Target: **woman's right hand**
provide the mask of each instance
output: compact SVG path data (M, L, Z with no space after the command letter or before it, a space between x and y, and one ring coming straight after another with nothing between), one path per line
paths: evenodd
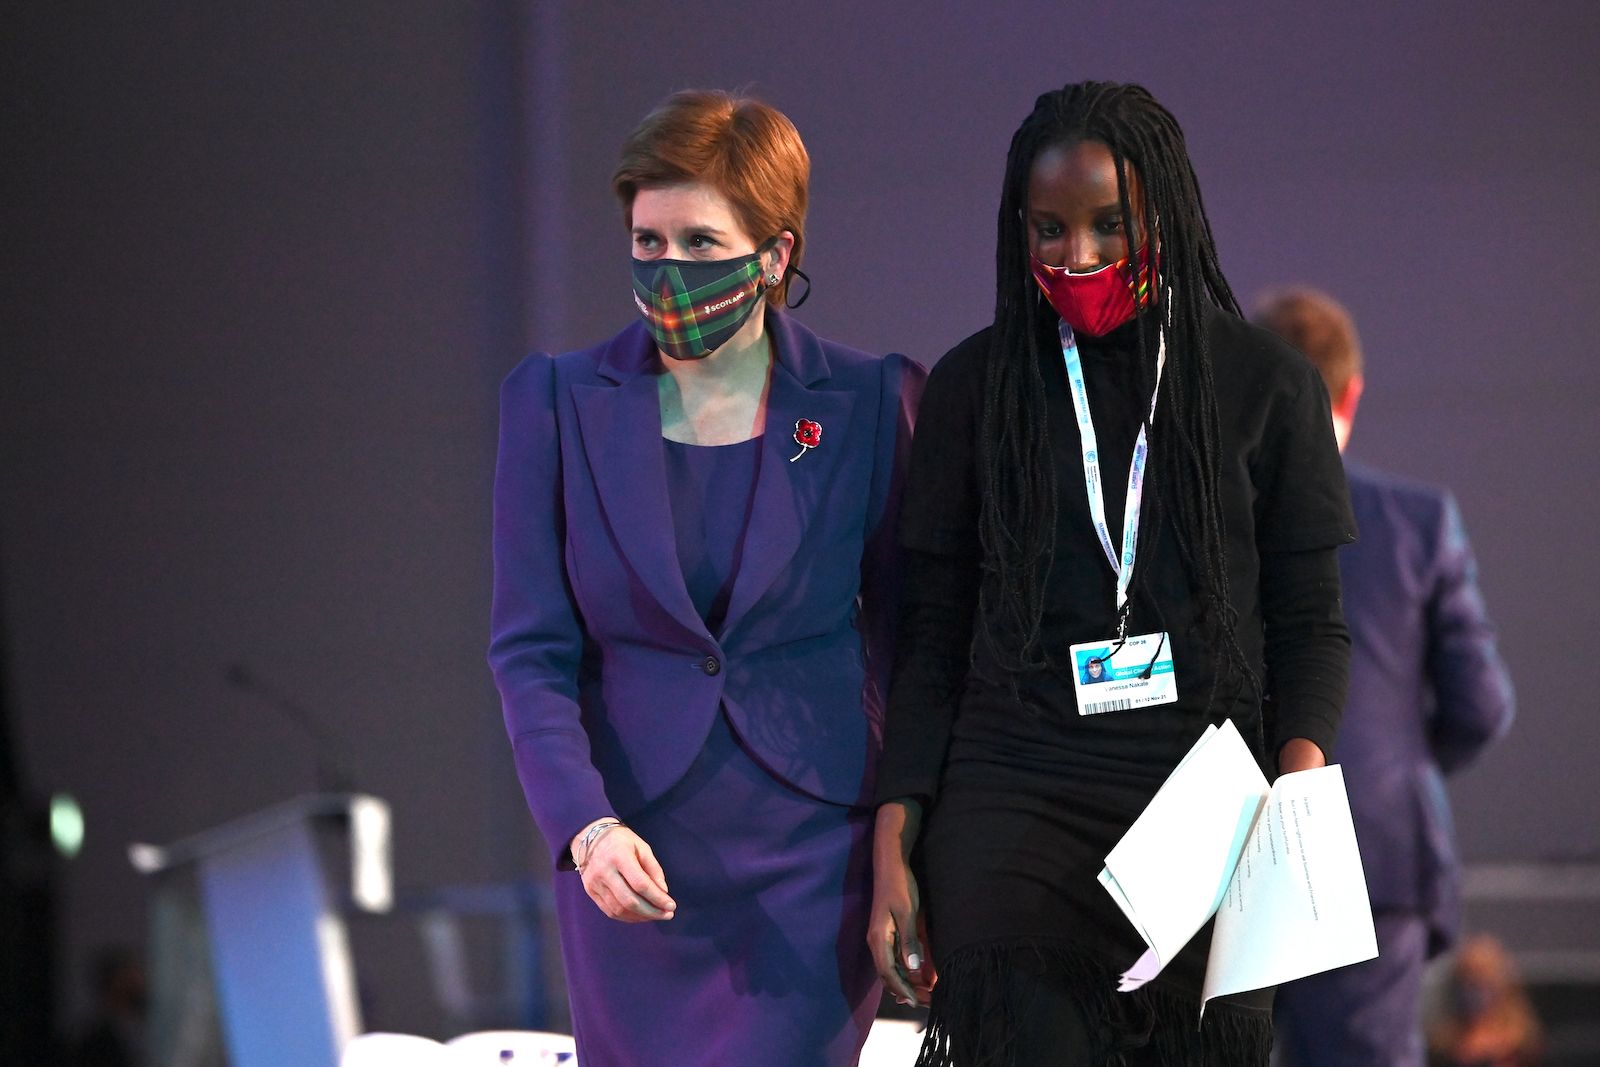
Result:
M585 890L607 916L625 922L642 922L671 919L675 913L675 902L669 895L664 874L649 845L625 825L617 824L592 842L585 857L581 875ZM576 847L583 835L580 831L571 844Z
M886 803L878 809L874 843L874 895L868 933L869 947L884 986L901 1002L928 1005L937 976L929 956L917 882L910 868L909 856L920 829L921 807L916 801L908 798Z

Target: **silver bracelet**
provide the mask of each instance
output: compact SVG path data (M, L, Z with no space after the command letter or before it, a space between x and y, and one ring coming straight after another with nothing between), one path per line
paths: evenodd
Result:
M619 819L612 818L599 820L585 832L574 851L574 864L577 871L581 874L588 861L594 843L607 831L612 828L623 825ZM583 857L581 861L577 858L580 849Z

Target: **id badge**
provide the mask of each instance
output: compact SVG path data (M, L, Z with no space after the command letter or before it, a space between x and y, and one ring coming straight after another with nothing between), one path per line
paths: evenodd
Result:
M1165 632L1128 637L1119 649L1116 639L1074 645L1069 648L1074 670L1074 684L1079 714L1086 716L1176 702L1178 698L1170 644Z

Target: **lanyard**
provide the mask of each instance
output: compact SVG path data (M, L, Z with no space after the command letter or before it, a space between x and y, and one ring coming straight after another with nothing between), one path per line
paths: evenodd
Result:
M1077 416L1091 517L1103 550L1117 577L1116 606L1119 619L1119 636L1125 636L1127 622L1124 611L1136 557L1138 528L1144 476L1148 455L1147 428L1154 415L1165 358L1165 330L1158 346L1156 381L1148 417L1140 427L1129 471L1125 500L1122 548L1120 557L1110 538L1105 512L1097 439L1088 403L1081 360L1072 329L1063 319L1059 324L1059 333L1074 406Z

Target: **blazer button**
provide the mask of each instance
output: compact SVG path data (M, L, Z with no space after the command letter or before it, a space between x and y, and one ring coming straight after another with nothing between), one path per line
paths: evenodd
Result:
M715 676L720 672L721 666L718 660L714 657L708 656L700 666L703 671L709 676Z

